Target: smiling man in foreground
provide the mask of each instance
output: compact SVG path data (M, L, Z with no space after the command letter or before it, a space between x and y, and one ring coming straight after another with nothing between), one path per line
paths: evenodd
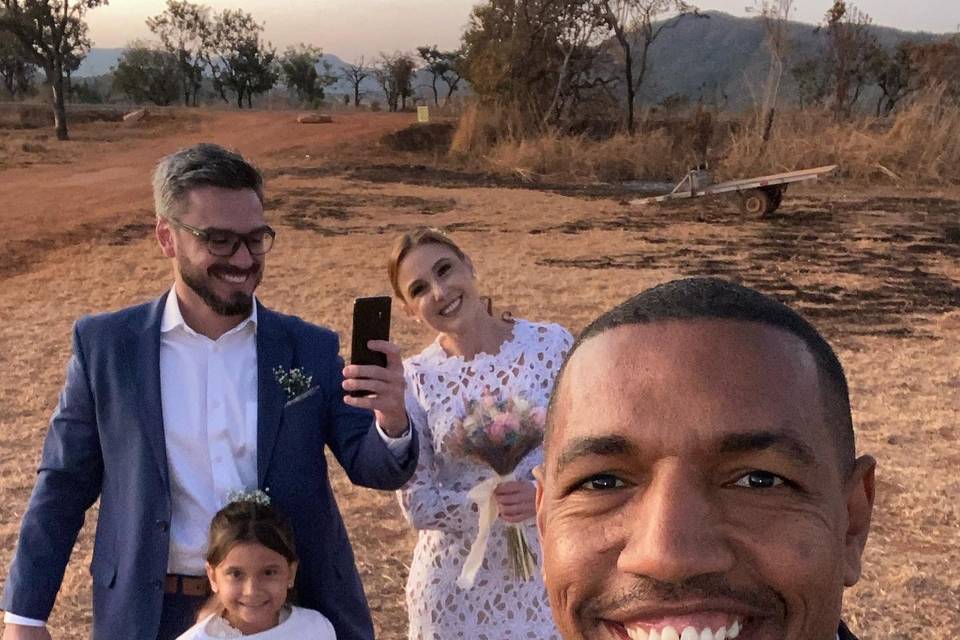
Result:
M566 640L827 640L855 638L840 620L844 588L857 583L872 513L875 461L868 456L856 457L847 386L843 370L832 349L811 325L788 307L749 289L717 279L697 278L672 282L641 293L592 322L573 347L556 384L548 416L545 465L538 473L537 518L543 545L545 580L558 626Z

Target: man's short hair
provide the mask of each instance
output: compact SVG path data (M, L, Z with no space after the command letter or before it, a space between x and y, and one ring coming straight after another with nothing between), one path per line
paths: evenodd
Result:
M815 328L797 312L779 301L744 286L718 278L697 277L677 280L656 286L633 297L600 316L583 330L569 352L557 378L548 408L547 427L549 431L555 410L556 400L567 365L581 344L592 337L621 326L650 324L660 322L709 319L721 319L762 323L788 332L801 339L815 360L827 422L835 431L842 474L846 477L854 469L855 445L847 381L841 364L831 346Z
M263 178L259 171L238 154L212 143L201 143L180 150L160 160L156 167L153 178L153 190L156 215L161 218L172 219L181 213L189 191L198 187L211 186L237 190L252 189L263 204Z

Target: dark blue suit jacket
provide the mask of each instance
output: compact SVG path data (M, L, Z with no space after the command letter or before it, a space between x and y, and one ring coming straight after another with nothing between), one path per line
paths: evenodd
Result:
M116 312L82 318L75 324L71 357L64 386L44 444L37 481L22 522L17 549L5 585L1 608L29 618L48 618L86 510L101 497L92 562L94 639L156 640L167 564L171 499L161 407L159 363L160 325L166 296L152 302ZM300 561L296 587L303 606L319 610L331 620L341 640L373 640L372 623L347 534L328 481L324 449L328 445L354 484L385 490L399 489L415 470L417 449L416 433L407 459L400 464L376 432L371 413L343 404L338 338L333 332L259 306L256 336L258 367L258 484L292 520ZM277 367L302 367L313 379L315 391L290 404L272 371Z

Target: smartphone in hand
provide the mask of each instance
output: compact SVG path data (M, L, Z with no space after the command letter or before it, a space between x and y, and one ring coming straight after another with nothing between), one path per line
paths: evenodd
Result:
M367 347L368 340L379 340L388 341L390 332L391 306L392 298L387 296L357 298L354 302L351 359L351 364L362 365L374 365L386 368L387 364L386 354L372 350ZM349 392L352 397L361 397L370 395L370 391L362 390L354 390Z

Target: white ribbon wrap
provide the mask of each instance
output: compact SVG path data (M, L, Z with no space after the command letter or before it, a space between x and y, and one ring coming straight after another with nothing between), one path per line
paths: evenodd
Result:
M506 475L493 477L479 483L470 490L467 495L478 507L479 513L477 537L472 545L457 582L458 587L465 590L472 588L478 571L482 565L488 540L492 526L498 515L498 511L494 492L499 484L516 479L512 472Z

